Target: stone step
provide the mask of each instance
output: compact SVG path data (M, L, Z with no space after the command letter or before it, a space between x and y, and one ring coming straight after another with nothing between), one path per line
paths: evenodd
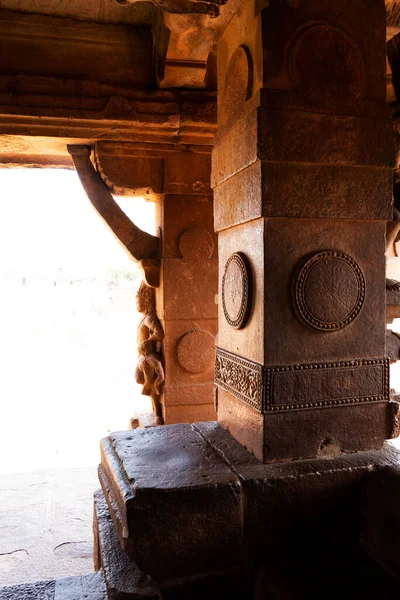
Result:
M42 581L0 588L0 600L103 600L107 600L106 591L103 574L100 570L99 572L56 580Z
M142 572L121 547L102 491L98 490L94 495L94 506L95 566L103 569L105 580L108 600L149 600L153 599L172 600L219 600L223 598L246 600L253 597L250 592L246 575L240 572L208 573L156 583L150 576Z

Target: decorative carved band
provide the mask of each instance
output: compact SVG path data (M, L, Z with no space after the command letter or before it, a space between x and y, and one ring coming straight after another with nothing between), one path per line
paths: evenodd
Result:
M268 368L237 356L224 350L216 348L215 383L259 412L285 412L363 403L385 402L389 400L389 359L360 359L338 362L294 365Z
M257 363L244 359L218 348L216 349L215 370L215 380L216 384L247 404L258 411L262 413L263 383L263 367Z
M307 364L265 369L264 411L278 411L297 410L363 403L367 403L389 401L389 359L359 359L355 360L330 363Z

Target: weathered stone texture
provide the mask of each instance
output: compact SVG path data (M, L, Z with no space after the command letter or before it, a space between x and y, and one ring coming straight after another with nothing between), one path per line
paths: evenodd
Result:
M183 388L168 388L166 395L166 402L164 406L164 417L167 423L195 423L201 420L212 421L217 417L213 403L213 397L214 393L213 386L199 386L194 389L190 386ZM167 405L169 398L174 404ZM181 398L182 404L177 403ZM189 400L192 404L185 404ZM206 404L202 403L206 400ZM181 397L185 394L184 398Z
M384 3L371 5L359 0L350 9L344 0L333 3L313 0L299 3L275 2L259 8L252 1L232 19L218 44L219 126L213 153L212 182L215 192L215 222L219 235L219 326L216 376L219 418L224 427L265 462L317 456L322 448L334 452L350 452L379 447L395 428L389 401L385 340L385 222L391 219L393 151L390 112L385 104ZM247 324L240 330L230 317L223 295L228 295L228 306L234 306L243 291L239 273L226 287L223 276L234 254L245 255L253 279L253 301ZM375 29L369 45L365 43L365 22ZM236 359L221 358L225 351ZM363 13L364 27L356 16ZM252 30L254 42L247 41Z
M107 588L108 600L137 600L149 598L162 598L166 600L202 600L206 598L217 600L225 594L232 598L247 598L248 591L251 587L250 579L245 571L230 569L219 572L215 570L204 573L197 573L193 576L163 581L156 583L147 575L141 572L138 567L121 548L103 493L99 490L95 495L95 535L98 537L103 558L101 563Z
M232 471L219 459L199 434L188 425L171 425L171 426L117 433L102 441L102 456L100 479L121 545L141 569L157 579L170 579L178 576L241 565L242 558L241 506L239 481Z
M174 156L171 152L165 160L166 186L175 190L173 194L167 194L160 203L158 221L162 231L162 286L157 292L158 305L165 333L163 346L166 376L163 401L164 423L192 422L198 419L215 419L213 403L214 346L217 329L217 306L215 301L218 277L217 242L213 229L213 203L206 182L210 172L210 156L204 153L197 154L181 153Z
M14 13L10 11L0 10L0 25L2 44L2 54L8 58L0 68L0 75L18 75L52 77L70 79L96 81L103 84L127 86L151 86L154 82L151 51L152 40L150 28L98 24L87 22L70 20L42 15Z
M278 551L287 552L288 539L301 545L307 537L317 535L327 540L328 530L335 540L346 539L349 544L357 545L358 531L359 497L365 483L373 480L370 472L377 471L376 480L381 480L386 466L398 464L399 456L398 451L387 445L383 451L357 453L337 457L327 454L319 459L289 462L273 465L263 465L249 454L225 431L215 423L199 423L194 426L239 476L243 484L242 492L246 499L246 515L244 520L251 559L257 564L261 564Z
M106 591L102 572L92 574L70 577L54 581L41 581L30 584L25 584L9 587L0 588L0 600L85 600L90 598L90 600L107 600Z
M91 574L57 580L55 584L54 600L86 600L88 597L91 600L106 600L106 592L103 575L102 571L97 573Z
M368 480L363 491L361 505L361 520L360 543L366 553L381 565L399 581L400 577L400 563L397 549L399 536L399 494L400 472L398 465L392 465L374 474Z
M0 588L0 600L54 600L55 581L41 581L35 583L18 585L14 586Z
M99 489L94 495L94 519L95 553L99 553L100 561L94 566L98 569L103 568L108 600L138 600L142 598L162 598L157 584L147 575L141 572L135 563L129 559L128 555L121 549L103 493Z
M306 568L308 573L315 560L319 565L321 544L329 546L330 565L346 565L348 560L360 560L358 550L360 495L365 484L374 486L374 478L385 474L385 467L398 464L399 452L387 445L384 450L339 455L333 440L325 440L325 446L319 448L319 458L266 465L259 461L217 423L206 422L193 425L180 425L112 434L103 444L101 481L108 507L106 508L101 493L96 495L97 523L100 543L104 549L111 543L114 549L106 551L111 562L103 567L113 581L126 583L125 591L137 589L138 567L128 561L132 559L158 575L162 597L181 598L192 582L194 592L203 579L206 591L208 577L215 575L217 584L233 569L232 574L241 586L246 580L243 560L249 561L254 569L263 568L270 584L276 579L287 589L282 569L275 570L281 562L296 569ZM181 583L182 596L177 595L177 582L167 580L186 574ZM296 581L292 590L301 589L302 583ZM287 547L294 548L294 555L287 556ZM205 541L211 555L203 554ZM306 552L305 563L301 557L301 547ZM194 578L187 577L196 564ZM114 531L108 511L117 527ZM321 566L325 571L328 567L322 559ZM326 422L322 427L326 433L328 426ZM108 483L103 476L107 471ZM127 554L120 547L121 542Z

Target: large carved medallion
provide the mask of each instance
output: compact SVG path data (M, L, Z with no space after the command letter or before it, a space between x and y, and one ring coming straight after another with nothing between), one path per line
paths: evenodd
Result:
M228 260L225 267L222 283L222 304L225 317L228 323L235 329L241 329L246 325L251 309L252 298L251 279L251 272L249 263L245 255L241 253L234 253Z
M365 280L362 272L355 260L346 254L339 252L327 250L316 254L309 259L301 269L294 282L293 289L293 300L296 311L299 316L306 324L315 329L327 332L333 332L345 328L355 319L361 310L365 299Z
M289 55L289 72L297 90L308 95L317 96L326 99L330 97L363 97L365 90L365 83L364 62L362 54L355 40L347 32L326 23L315 23L307 27L302 27L294 39Z

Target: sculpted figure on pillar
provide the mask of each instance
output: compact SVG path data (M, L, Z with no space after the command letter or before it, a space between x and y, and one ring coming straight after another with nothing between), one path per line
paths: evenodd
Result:
M137 293L137 309L143 316L138 327L138 338L137 338L139 358L135 374L136 382L142 385L142 394L151 397L155 422L158 426L163 424L163 420L161 404L161 390L165 378L161 355L159 351L159 345L164 336L164 331L156 313L154 291L154 289L142 282Z
M398 256L396 245L400 237L400 138L398 133L396 131L396 164L393 175L393 219L387 223L386 232L386 252L388 256ZM400 291L400 282L392 279L386 279L386 288L390 291Z

